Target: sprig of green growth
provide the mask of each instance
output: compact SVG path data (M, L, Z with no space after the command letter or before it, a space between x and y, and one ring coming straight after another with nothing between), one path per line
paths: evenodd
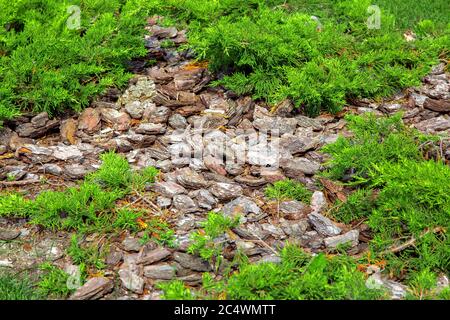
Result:
M312 192L307 189L302 183L293 180L288 179L282 180L276 182L272 185L267 186L265 190L265 194L267 198L276 200L281 201L291 200L295 200L306 203L310 203Z
M175 233L173 229L171 229L168 223L162 220L155 218L145 221L146 226L140 242L144 244L150 241L154 241L156 243L160 245L166 245L173 248L177 246L175 237Z
M65 271L54 265L50 263L44 263L39 266L39 268L43 274L42 274L38 283L37 284L39 294L45 297L57 299L63 298L67 298L74 290L68 288L67 283L69 276Z
M106 252L102 250L95 245L89 245L81 246L78 236L75 234L72 235L70 245L67 250L67 254L71 257L72 261L75 265L82 265L90 269L91 269L92 273L102 270L106 267L105 261L105 254Z
M201 222L201 230L191 233L192 244L188 247L188 252L192 254L199 254L201 258L211 263L216 266L216 269L219 268L223 260L223 251L225 242L222 238L227 231L239 225L240 221L240 217L238 216L231 218L219 213L209 212L206 221Z

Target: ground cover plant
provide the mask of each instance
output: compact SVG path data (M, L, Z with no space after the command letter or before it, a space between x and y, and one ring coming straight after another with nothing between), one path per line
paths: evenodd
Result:
M80 273L80 284L82 285L90 275L100 274L106 266L105 259L108 252L107 246L83 243L83 235L97 233L103 235L126 231L135 234L139 231L143 231L142 242L154 241L163 245L176 246L173 232L168 224L161 219L152 217L147 211L134 209L126 199L132 194L141 194L146 186L154 182L159 171L151 166L139 171L132 171L125 158L113 152L109 152L101 155L102 164L98 170L89 175L76 187L72 187L62 191L44 190L32 200L25 195L14 193L0 195L0 217L13 218L27 218L31 224L39 225L54 231L62 230L76 233L72 234L71 240L66 252L74 265L78 266ZM0 287L3 291L0 295L0 300L5 299L17 300L50 298L55 299L65 299L75 291L67 286L70 275L55 265L48 263L44 263L38 267L39 278L32 281L25 277L20 277L0 272Z
M67 286L67 282L70 276L65 271L54 265L48 262L39 266L40 271L41 270L42 274L37 284L37 291L41 297L45 297L57 299L66 298L75 291Z
M421 79L440 58L448 57L449 26L438 27L430 20L422 21L412 27L419 37L413 42L407 42L395 24L395 18L386 7L382 12L380 29L368 29L367 22L370 15L367 11L371 1L323 1L324 5L302 10L306 5L296 5L295 1L284 6L271 6L262 1L244 16L234 15L233 11L209 20L209 25L195 21L190 24L190 45L202 59L209 61L211 70L226 74L216 82L241 94L252 94L254 98L263 98L273 103L288 97L311 116L323 111L335 112L340 110L346 101L357 98L387 96L402 88L419 84ZM443 3L439 2L434 12L438 12ZM309 14L315 12L320 23ZM198 10L194 12L197 16L205 13Z
M274 299L297 299L301 300L314 299L382 299L387 298L386 292L380 289L370 289L366 287L366 279L364 274L358 270L356 260L345 255L339 256L328 256L322 253L316 256L307 253L295 245L288 244L280 251L281 263L272 263L250 264L246 256L238 252L230 265L226 269L225 276L218 280L208 273L203 273L203 283L201 289L191 289L187 287L180 281L161 282L157 285L164 291L164 298L172 300L181 299L233 299L237 300ZM202 224L202 229L191 234L192 243L187 252L197 254L206 261L210 262L218 268L223 260L224 243L223 238L225 234L229 234L231 229L239 224L239 217L232 219L219 213L211 212Z
M39 295L37 291L34 287L33 282L28 277L24 275L20 275L0 270L0 300L34 300L39 298Z
M376 25L377 8L368 0L106 0L20 0L11 2L0 0L0 125L24 112L46 111L53 115L70 110L79 111L109 87L123 88L132 75L127 69L130 60L146 56L144 41L146 18L155 14L163 16L162 25L187 27L189 42L176 50L192 49L202 65L208 65L216 79L210 86L222 86L240 95L251 95L274 106L286 98L293 101L297 111L312 115L339 112L346 103L361 98L383 98L406 87L418 85L425 74L440 61L448 61L450 44L449 3L444 0L428 1L380 0L377 4L381 10L380 27L368 26L368 19ZM408 299L450 299L450 289L436 290L438 276L450 273L450 243L448 232L450 225L450 169L439 147L443 137L421 134L403 124L401 114L380 118L368 113L362 116L346 115L351 134L321 149L330 157L321 175L344 191L336 202L324 215L355 229L364 224L368 235L368 250L355 256L348 255L345 245L327 253L309 254L294 244L286 243L273 248L261 238L251 240L271 250L278 263L251 264L238 245L230 251L240 219L213 210L191 235L187 252L209 262L212 267L211 273L204 273L202 286L198 289L188 288L181 280L156 283L170 299L389 299L387 292L367 287L365 267L375 264L382 267L384 275L408 285ZM102 155L100 168L72 187L60 191L44 190L35 195L9 192L0 193L0 218L26 219L30 223L50 230L75 233L65 251L70 261L80 269L82 284L89 277L101 275L106 267L107 245L113 235L139 237L141 246L152 240L159 246L176 248L178 236L164 218L168 210L162 209L157 216L153 215L154 205L147 200L149 186L156 181L159 171L153 167L134 172L125 157L109 152ZM38 278L34 279L0 270L0 299L66 298L75 291L66 286L71 276L53 263L45 263L38 266ZM312 194L303 184L289 179L273 183L264 189L265 200L280 202L294 200L309 204ZM176 43L164 39L161 48L174 48ZM14 174L9 174L4 182L16 182ZM98 242L84 241L85 236L93 236Z
M56 299L63 299L68 297L75 290L69 288L67 284L70 276L63 270L57 266L49 262L45 262L37 266L38 273L31 277L26 273L31 271L30 269L19 272L14 272L2 269L0 269L0 301L5 300L27 300Z
M369 299L382 299L387 296L382 290L374 289L368 289L365 284L365 278L363 273L357 271L357 265L352 259L345 256L337 256L333 257L320 254L314 257L304 252L296 246L288 245L281 252L282 263L278 264L273 263L253 264L241 264L238 271L222 281L213 280L208 274L203 275L203 288L198 291L187 288L179 281L159 284L164 291L166 299L222 299L251 300L262 299L267 300L276 299L280 300L285 299L307 300L314 299L356 299L360 300Z
M319 254L313 257L295 246L288 244L281 251L281 263L249 264L247 259L238 256L239 260L220 281L205 272L202 289L196 290L188 288L180 280L161 284L166 299L383 299L389 297L381 290L369 290L366 285L366 277L363 272L364 266L375 263L382 266L385 274L405 282L409 286L407 299L448 299L448 290L436 290L437 277L450 271L450 256L448 230L450 226L450 197L447 191L450 187L450 168L438 158L426 159L424 155L433 151L433 145L425 142L435 142L439 146L439 137L424 135L404 125L400 114L390 117L375 117L372 113L359 116L348 115L346 118L353 133L351 137L341 137L334 143L324 147L322 151L332 156L323 175L341 183L351 191L345 202L338 200L328 213L336 220L348 224L366 223L373 234L367 253L355 257L349 256L343 251L336 255ZM220 257L224 249L223 235L230 232L231 221L221 214L210 213L201 230L193 234L190 251L213 263L215 257ZM266 188L266 196L276 199L298 199L293 192L301 185L287 179ZM432 146L424 150L424 145Z
M181 0L73 1L71 10L66 1L35 0L10 2L2 0L0 6L0 61L0 121L11 119L26 110L56 112L71 109L78 111L108 87L122 87L131 76L126 70L128 60L147 54L143 42L145 18L156 13L166 17L165 24L180 24L188 27L189 47L197 53L198 58L207 60L211 69L224 75L216 82L241 94L248 93L273 103L286 98L292 99L296 106L313 115L323 111L337 112L349 99L361 97L377 97L386 96L401 88L418 84L421 78L439 58L448 59L449 32L447 2L440 0L426 5L428 14L416 15L419 1L414 1L414 5L406 5L404 1L381 1L381 29L367 29L369 1L344 0L340 1L223 0L219 1ZM417 40L409 43L402 37L406 27L417 32ZM409 10L401 11L395 3L403 4Z
M335 143L325 147L323 151L332 155L326 175L345 182L349 186L353 187L353 192L344 203L338 202L331 213L338 221L349 223L356 221L365 221L374 233L370 246L373 254L384 257L387 261L387 268L399 278L413 281L421 273L426 272L438 274L450 272L450 256L448 230L450 226L450 196L447 191L450 187L450 167L439 159L426 160L423 155L425 150L421 149L424 141L432 141L439 138L430 136L424 136L403 126L400 115L390 118L377 118L372 115L364 116L348 116L349 127L353 129L354 136L350 138L341 138Z
M265 194L267 198L276 200L278 201L295 200L307 203L309 203L311 198L312 192L306 189L305 185L293 180L288 179L282 180L276 182L272 185L267 186L265 190Z
M70 245L67 250L68 255L71 257L72 261L75 265L80 265L86 268L86 267L95 271L103 270L106 266L104 260L106 253L104 248L99 248L96 244L90 245L82 245L78 236L76 235L72 235Z
M102 164L98 171L91 174L77 187L72 187L62 191L43 191L33 199L29 199L22 195L16 193L4 194L0 197L0 217L29 218L31 223L43 226L53 230L63 230L85 232L93 232L99 230L103 233L112 231L116 228L131 228L131 231L136 230L138 214L131 209L116 208L116 202L133 192L140 192L146 184L154 182L159 171L152 167L148 167L140 172L133 172L125 158L109 151L101 156Z
M353 137L349 139L341 137L334 143L323 148L322 151L332 156L326 176L333 179L340 180L348 180L359 185L359 178L367 176L370 169L375 164L385 161L396 163L404 159L420 160L421 154L418 145L428 138L421 135L417 132L407 129L403 124L401 118L401 114L394 115L393 117L377 119L373 114L369 114L363 117L351 115L347 115L348 127L353 132Z
M206 220L201 223L202 228L197 232L191 234L192 244L188 247L188 252L192 254L197 254L202 258L215 266L217 271L223 260L224 241L215 241L221 236L232 228L237 226L241 220L239 216L233 217L235 218L225 216L219 213L210 212L208 215Z
M174 248L177 246L174 235L175 233L167 222L160 218L155 218L151 219L148 219L141 228L145 229L141 238L141 243L148 243L150 240L162 246L166 246Z
M22 110L47 111L52 114L56 112L71 109L78 111L89 104L92 97L110 87L122 87L131 76L126 71L126 64L131 58L146 55L142 38L145 19L153 2L134 0L123 1L115 0L75 1L55 0L24 0L12 1L1 0L0 5L0 121L14 117Z
M380 0L375 3L382 8L389 11L394 15L396 28L405 30L414 28L415 25L421 21L430 20L438 27L445 27L450 20L450 4L444 0L436 0L431 3L427 3L423 1L413 1L391 0Z

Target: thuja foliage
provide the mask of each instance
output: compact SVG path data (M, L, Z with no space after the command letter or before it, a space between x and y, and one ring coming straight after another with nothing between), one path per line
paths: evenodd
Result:
M148 168L140 172L133 172L124 157L111 152L100 156L103 162L98 171L91 174L78 186L69 188L63 191L44 191L40 193L33 199L28 199L22 195L14 193L2 195L0 199L0 216L13 217L29 217L32 224L38 224L53 230L76 230L84 232L98 230L103 232L112 231L116 228L128 226L137 227L129 219L134 216L119 210L119 214L114 214L116 201L124 197L134 190L140 190L145 184L154 182L158 171L154 168Z
M354 184L360 187L350 195L345 203L338 203L331 212L337 220L347 223L357 220L364 219L374 234L370 244L372 252L388 259L388 268L399 277L412 278L418 272L428 271L449 273L450 267L450 256L448 230L450 226L450 167L441 161L425 160L422 155L420 145L424 140L432 141L437 138L421 136L403 126L399 117L385 118L376 118L372 116L354 116L349 118L354 137L340 139L334 144L323 149L332 154L333 158L330 162L329 175L339 179L345 179L345 175L351 172ZM407 241L413 241L404 248L400 246Z
M140 191L144 188L146 184L154 182L156 177L160 172L154 167L147 167L139 172L133 172L130 168L129 164L126 158L119 156L113 152L108 152L101 155L100 158L102 162L102 166L96 171L86 178L89 182L93 182L102 186L102 187L114 190L122 190L129 191L133 189Z
M412 300L416 299L425 300L450 300L450 287L435 287L438 280L436 274L432 272L428 269L425 269L419 272L418 272L410 279L409 284L409 290L408 294L406 298Z
M49 262L45 262L37 266L38 273L37 273L32 276L23 271L21 272L0 271L0 300L29 300L54 299L66 299L74 290L69 288L68 284L69 276L66 272L57 266Z
M51 113L68 109L78 110L87 105L93 96L104 91L107 87L114 86L119 87L125 84L130 77L126 70L126 62L134 57L145 56L146 52L143 41L145 19L162 2L143 0L75 0L70 2L63 0L18 0L14 1L0 0L0 121L16 116L20 110L47 111ZM78 11L80 19L78 27Z
M371 211L374 207L375 203L375 195L373 190L361 188L362 189L357 189L351 194L347 198L345 202L338 201L335 208L333 208L332 213L338 220L344 223L348 224L359 219L367 217L367 213Z
M139 231L143 231L139 242L145 244L151 241L163 246L176 247L175 232L167 222L160 217L149 217L147 212L140 210L135 210L128 207L123 207L116 210L116 214L115 219L111 226L117 231L127 230L135 234Z
M116 211L116 215L115 222L114 220L112 227L121 230L128 230L131 232L136 232L141 229L140 228L138 221L138 220L142 215L142 213L128 208L121 208Z
M110 212L114 207L115 201L119 199L124 195L122 191L118 190L104 190L98 185L85 182L78 187L70 188L62 192L44 191L37 196L34 201L29 202L29 210L32 223L42 225L53 230L64 229L68 230L75 229L79 229L90 226L95 228L99 228L103 225L108 225L108 221L110 217Z
M418 271L428 268L432 270L446 272L450 271L450 239L448 235L448 229L450 225L450 196L448 192L450 185L450 168L444 164L432 161L417 162L409 160L393 165L384 163L376 165L370 173L371 187L380 189L375 207L370 212L368 224L375 233L372 243L373 250L380 251L398 244L397 238L416 238L414 245L401 252L398 256L404 263L401 269L397 267L397 271Z
M209 276L204 277L206 284L201 291L195 291L185 288L179 281L159 285L163 288L166 299L206 298L216 299L219 297L227 299L244 300L262 299L266 300L275 299L305 300L322 299L381 299L386 297L384 291L366 288L364 274L358 271L356 265L351 258L344 256L328 256L321 254L314 257L304 252L296 246L288 245L281 252L282 263L277 264L273 263L253 264L242 264L237 272L221 281L211 281Z

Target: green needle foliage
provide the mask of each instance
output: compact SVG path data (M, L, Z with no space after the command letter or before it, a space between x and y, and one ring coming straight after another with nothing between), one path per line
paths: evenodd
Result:
M157 284L157 287L162 290L163 290L163 298L166 300L194 300L193 294L191 292L189 288L187 288L181 280L175 280L173 281L165 282L161 282Z
M293 180L288 179L282 180L276 182L272 185L267 186L265 190L265 195L270 199L274 199L279 201L294 200L300 201L306 203L310 203L312 192L306 189L303 184Z
M43 296L56 299L60 299L67 298L74 290L68 288L67 283L69 276L65 271L54 265L50 263L43 263L39 268L43 274L37 284L39 294Z
M216 82L240 94L252 94L254 98L263 98L272 103L288 98L310 115L317 115L320 111L338 112L348 99L382 97L408 86L418 85L421 79L442 56L448 56L450 26L437 28L432 21L422 22L414 27L419 37L413 44L403 39L403 31L396 29L394 16L383 6L380 29L368 29L367 22L370 15L367 10L372 3L368 0L347 0L343 1L322 1L323 5L319 6L293 1L286 6L275 5L277 1L262 1L245 15L236 15L236 11L225 11L216 19L214 14L207 24L197 16L204 13L199 8L189 27L190 46L198 53L199 58L208 60L213 71L225 72L225 76ZM319 18L321 26L311 18L311 11ZM439 1L438 6L429 8L437 12L444 1ZM202 6L205 11L210 7Z
M145 19L157 5L157 1L129 0L76 0L72 1L60 0L20 0L14 1L0 0L0 7L0 109L0 121L14 117L22 110L47 111L52 114L69 109L78 110L88 105L93 96L102 92L108 87L120 87L126 84L130 77L126 70L126 62L135 57L146 56L143 39ZM77 17L76 11L68 9L74 5L80 8L80 28L74 28Z
M5 194L0 197L0 216L11 217L30 218L31 223L40 225L53 230L77 230L81 232L97 231L108 232L120 226L136 226L128 220L130 215L122 212L116 216L114 212L116 201L128 195L131 191L141 188L148 183L153 183L158 172L155 168L148 168L140 172L132 172L125 158L112 152L101 155L103 163L98 171L91 174L77 187L71 187L64 191L44 191L37 195L34 200L30 200L19 194Z
M167 246L172 248L176 248L176 243L175 234L174 230L170 228L169 224L166 222L157 218L153 218L145 222L146 226L144 233L141 239L141 243L148 243L149 241L153 241L158 244L162 246Z
M132 177L132 182L131 186L133 190L137 191L141 191L145 189L146 186L155 182L157 177L159 174L159 170L154 167L148 167L138 172L133 172Z
M19 276L14 274L6 273L2 272L0 275L0 300L36 300L40 298L37 291L30 280L26 277Z
M424 3L417 0L410 4L402 0L381 0L381 29L368 29L366 23L370 15L367 10L372 3L368 0L319 1L277 0L77 0L18 0L13 2L0 0L0 122L15 117L23 110L46 111L52 114L70 109L77 111L88 105L93 98L107 88L124 86L131 76L126 69L128 60L146 55L143 38L145 30L146 17L155 14L166 16L165 24L179 24L189 29L189 46L198 54L198 58L209 60L211 69L226 74L217 83L242 94L251 94L256 98L263 98L272 103L288 98L311 115L324 111L337 112L349 98L386 96L403 87L419 84L421 78L439 58L447 59L450 33L448 1L440 0ZM404 27L415 31L419 39L407 43L403 38ZM67 27L77 19L77 11L67 9L74 4L80 8L80 28ZM310 19L313 14L321 21Z
M414 278L418 272L430 271L448 273L450 269L450 245L448 231L450 224L450 167L442 162L423 158L420 146L423 141L440 141L435 137L426 137L404 127L399 116L388 118L376 118L372 116L354 116L348 117L350 127L355 135L350 138L341 138L335 143L322 149L332 155L328 175L336 179L345 179L346 175L352 173L352 184L363 188L354 190L345 203L338 203L331 212L337 220L347 223L357 220L364 219L374 234L370 244L373 252L388 258L388 269L401 278ZM408 241L413 242L399 251L393 249Z
M352 222L366 217L368 212L369 212L374 208L375 204L375 198L373 190L361 188L356 190L349 196L345 202L338 201L335 207L332 209L331 214L338 220L344 223L348 224Z
M186 288L179 282L161 284L166 299L207 298L217 299L218 296L233 300L270 300L275 299L279 300L348 299L354 300L375 299L381 299L386 297L384 291L366 288L364 274L358 271L352 259L345 256L328 257L322 254L313 257L294 246L288 245L281 252L282 263L278 264L273 263L253 264L242 264L238 272L221 281L212 281L208 275L203 279L208 281L201 291L193 291ZM213 297L209 294L214 291Z
M46 191L39 194L33 202L30 202L30 208L32 223L42 225L53 230L64 229L68 230L75 229L79 229L90 226L96 228L101 228L108 220L108 212L114 208L115 201L124 196L123 192L117 190L111 191L103 191L99 185L84 182L79 188L70 188L62 192Z
M112 226L117 229L120 230L128 230L132 232L137 232L139 229L139 225L137 221L137 219L141 217L142 213L126 208L122 208L117 210L115 221L114 221Z
M434 21L437 26L445 27L450 20L450 5L448 1L444 0L433 0L432 2L418 1L390 0L378 0L376 3L382 8L392 13L395 18L395 26L402 30L410 29L422 21Z
M450 185L450 167L433 161L416 162L412 161L406 161L394 165L376 164L369 175L372 187L381 189L375 207L370 213L368 224L376 234L372 244L374 250L380 251L397 244L396 238L417 238L413 246L402 252L399 256L406 264L399 270L418 271L428 268L432 270L448 272L450 268L450 239L447 232L450 225L450 196L448 192Z
M104 260L105 252L101 251L101 249L94 245L86 246L81 246L77 235L73 235L71 239L70 245L67 251L68 255L72 258L73 263L77 265L82 265L92 269L96 271L104 269L106 266Z
M115 190L124 190L125 193L133 190L137 191L141 191L145 188L146 184L154 183L157 175L159 174L159 170L153 167L148 167L139 172L132 172L126 158L119 156L113 152L108 152L101 155L100 158L102 162L102 166L98 170L87 177L88 181L98 184L105 188Z
M227 289L229 299L290 299L305 300L344 299L349 300L379 299L384 296L381 291L368 289L365 284L365 275L356 270L356 265L347 257L328 258L323 254L313 257L303 253L296 247L287 247L282 253L282 264L278 265L269 263L260 265L249 265L229 279Z
M4 193L6 194L1 194L0 199L0 217L7 217L24 218L29 216L29 201L19 194L13 193Z
M202 229L191 234L192 244L188 247L188 252L192 254L199 254L201 258L214 264L215 264L218 268L223 260L223 253L224 245L223 241L216 241L219 237L223 236L225 232L232 228L237 226L240 222L240 218L239 216L231 218L219 213L210 212L208 215L206 220L201 223Z
M436 274L427 269L425 269L415 274L409 282L410 288L409 294L406 299L418 299L422 300L429 299L445 299L445 292L441 293L440 292L436 292L436 288L437 278Z
M102 162L102 166L95 172L88 177L88 180L99 184L107 188L114 189L120 189L128 187L132 181L132 173L129 166L128 161L123 157L119 157L113 152L108 152L101 155L100 158Z
M420 135L416 132L408 129L403 125L400 114L387 118L378 118L370 113L362 116L347 115L348 127L353 133L354 137L348 139L341 137L334 143L323 147L321 151L332 155L332 159L328 163L330 167L326 174L328 177L339 180L342 179L351 180L356 183L361 183L356 179L367 175L373 164L385 161L395 163L403 159L420 159L420 154L418 146Z

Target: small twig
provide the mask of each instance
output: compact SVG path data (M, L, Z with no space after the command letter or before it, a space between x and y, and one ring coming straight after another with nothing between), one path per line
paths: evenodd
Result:
M153 203L147 199L146 200L145 196L141 195L138 191L134 190L134 191L140 198L154 209L160 211L160 208Z
M386 250L383 251L379 254L382 255L392 253L396 253L400 252L413 245L414 245L417 240L417 238L413 237L411 237L411 239L407 241L400 245L391 247ZM431 232L435 233L440 232L443 230L440 226L431 230L429 229L423 232L422 233L419 237L420 239Z
M138 197L137 199L132 202L127 204L122 207L122 208L126 208L138 203L139 202L143 200L143 198L142 197Z
M328 217L331 212L338 209L339 208L345 204L347 202L340 202L340 203L331 207L326 211L325 216L327 216Z
M407 248L415 244L415 243L417 239L413 237L411 239L398 246L392 247L386 250L381 252L380 255L382 255L390 253L396 253L402 251Z
M415 244L416 241L431 232L435 233L442 232L444 229L441 227L437 227L431 230L429 229L423 232L422 233L418 238L412 237L407 241L402 244L397 246L393 246L379 253L378 255L384 255L392 253L398 253ZM362 258L367 251L367 250L352 256L353 258L357 259Z
M49 180L45 181L45 184L47 184L51 186L58 187L64 187L69 188L72 187L67 184L63 182L59 183L57 182L53 182Z
M427 141L425 142L421 144L420 144L418 148L421 149L427 145L432 144L432 141Z
M103 244L104 239L109 235L105 234L96 241L98 247L98 251L100 254L100 252L103 248L104 244L104 242Z
M254 242L258 242L262 244L269 249L276 255L279 256L279 253L263 240L258 236L255 234L251 234L256 238L258 239L256 240L249 240L247 241Z
M277 216L279 220L280 218L280 199L278 199L277 202Z
M37 183L40 183L40 180L32 179L34 180L29 180L11 181L0 181L0 186L7 186L5 187L14 186L20 186Z
M355 229L362 225L362 224L368 220L369 219L365 218L363 219L354 226L353 225L353 229Z

